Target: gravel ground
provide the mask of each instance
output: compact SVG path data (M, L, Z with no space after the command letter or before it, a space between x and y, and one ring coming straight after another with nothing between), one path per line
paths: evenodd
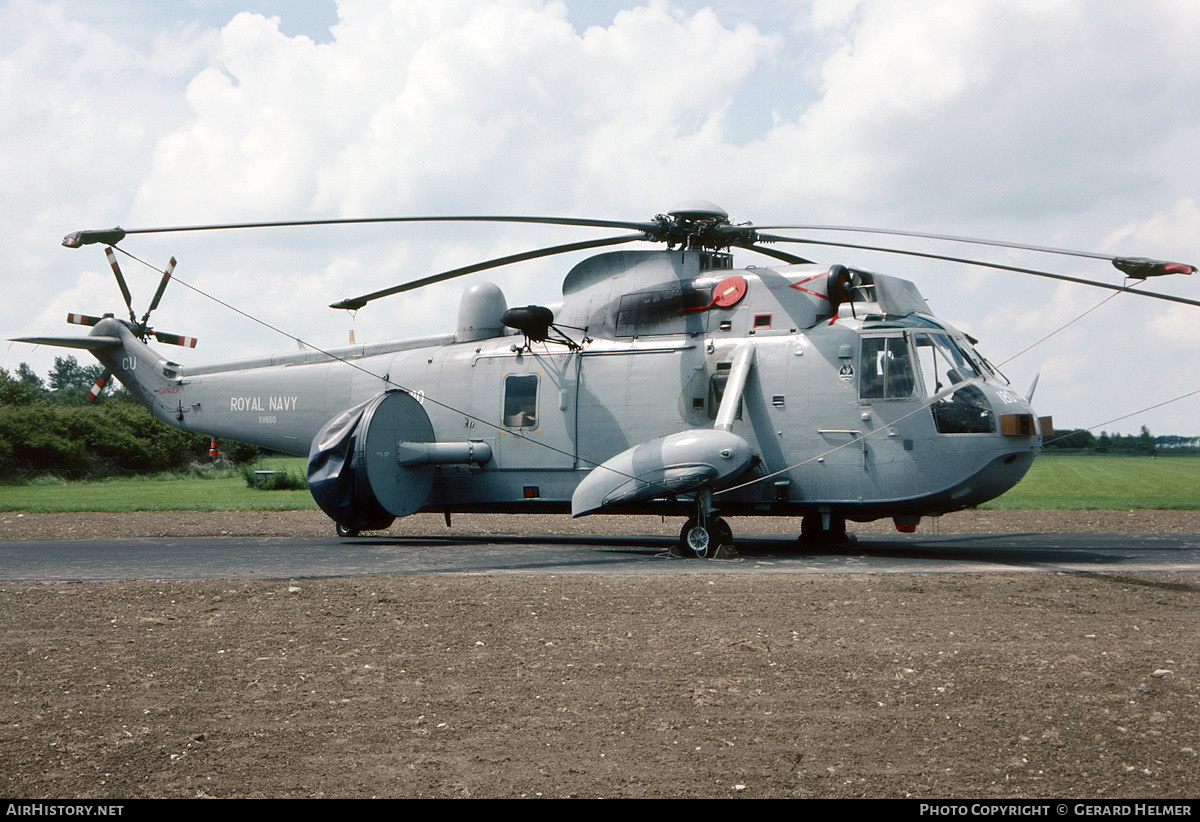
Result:
M21 798L253 797L646 797L1193 798L1200 794L1200 637L1196 616L1200 576L1174 574L707 575L699 562L695 574L660 577L390 577L288 581L142 581L87 583L0 583L0 795ZM0 539L191 534L330 535L330 522L314 511L279 514L0 515ZM953 532L1200 532L1200 517L1190 512L968 512L928 523L922 530ZM467 533L674 533L674 520L455 517L455 530ZM737 533L780 533L779 521L737 519ZM402 520L395 533L446 528L436 517Z

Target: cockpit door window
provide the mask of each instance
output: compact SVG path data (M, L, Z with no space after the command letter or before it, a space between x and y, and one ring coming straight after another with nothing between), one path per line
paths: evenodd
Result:
M915 383L914 369L907 341L903 336L864 337L862 341L860 370L861 374L860 395L861 399L893 399L906 398L912 395Z

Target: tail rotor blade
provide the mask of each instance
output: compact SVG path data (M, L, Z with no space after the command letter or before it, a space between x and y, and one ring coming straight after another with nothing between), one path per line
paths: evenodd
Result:
M132 300L131 295L116 259L115 254L112 248L108 246L106 253L111 267L128 309L131 321L136 322L136 316L132 307Z
M152 331L153 336L160 342L188 348L195 348L198 342L197 338L195 338L158 331Z
M146 313L141 323L145 324L151 312L157 308L166 287L172 276L176 263L176 259L171 257L167 267Z
M88 315L69 313L67 316L67 322L71 324L76 324L80 325L93 326L97 325L103 318Z
M88 401L92 403L96 402L112 375L110 371L105 370L97 380L87 394Z

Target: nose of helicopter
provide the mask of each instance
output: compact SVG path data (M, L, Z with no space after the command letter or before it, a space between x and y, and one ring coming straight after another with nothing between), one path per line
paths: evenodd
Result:
M950 498L964 507L975 506L999 497L1011 489L1025 476L1041 449L1043 440L1052 434L1052 420L1048 417L1038 418L1028 398L1008 388L985 383L982 388L994 413L994 428L992 434L980 455L978 470L950 490Z
M954 503L962 508L973 507L997 498L1013 488L1025 475L1031 466L1039 449L1035 446L1027 446L994 455L990 460L986 460L980 470L950 489L949 496Z

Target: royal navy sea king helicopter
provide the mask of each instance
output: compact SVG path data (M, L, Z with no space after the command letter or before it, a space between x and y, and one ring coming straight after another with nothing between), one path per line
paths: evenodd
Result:
M650 513L683 517L680 551L706 557L733 540L728 518L745 514L800 518L805 537L843 539L847 522L892 518L900 531L913 531L921 519L976 506L1011 489L1026 473L1053 425L986 360L968 336L935 317L916 286L907 280L842 265L820 265L775 247L786 242L894 250L768 233L801 229L865 230L842 227L736 225L714 204L696 200L644 222L542 217L453 216L311 221L77 232L64 238L66 247L104 244L130 317L70 315L68 321L93 326L89 336L22 338L26 342L89 350L157 419L177 427L307 457L310 492L343 537L380 529L415 512L473 512L603 514ZM174 268L173 258L140 321L112 247L138 233L365 222L467 222L536 223L633 232L493 259L336 303L333 308L356 310L382 297L499 266L557 254L638 242L663 243L665 250L610 250L576 264L565 277L560 304L510 308L497 285L476 281L462 294L455 330L436 336L191 366L178 365L147 345L148 339L191 347L195 339L153 330L148 323ZM874 231L1107 259L1131 279L1196 270L1189 265L945 236ZM1182 298L1035 270L917 252L901 252L1088 284L1197 305ZM774 260L770 267L733 268L732 248L754 250Z

